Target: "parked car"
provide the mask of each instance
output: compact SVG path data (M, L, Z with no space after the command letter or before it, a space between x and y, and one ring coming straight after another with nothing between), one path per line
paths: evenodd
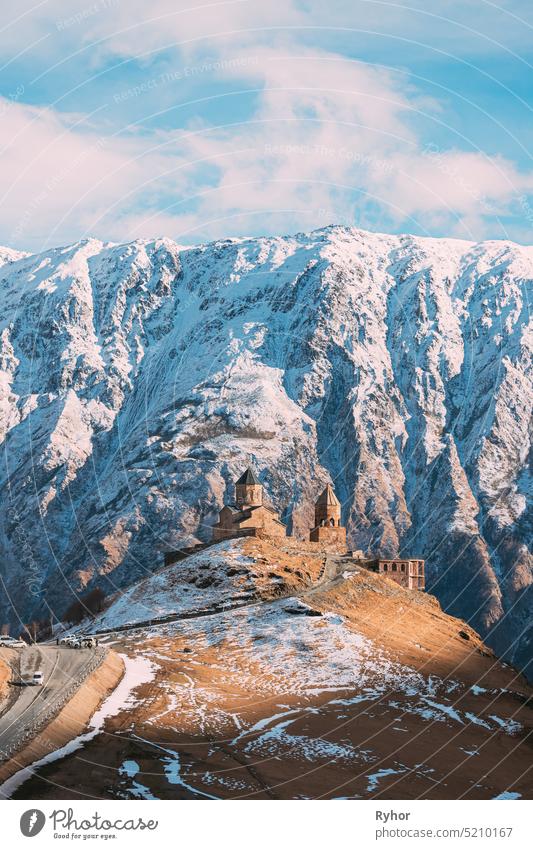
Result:
M77 635L69 634L57 639L58 644L73 648L91 648L98 645L98 638L93 635Z
M21 647L25 647L26 643L23 640L14 638L12 637L4 636L0 638L0 647L16 648Z
M31 684L34 686L42 686L44 682L43 675L42 671L37 670L33 674L32 681L31 679Z

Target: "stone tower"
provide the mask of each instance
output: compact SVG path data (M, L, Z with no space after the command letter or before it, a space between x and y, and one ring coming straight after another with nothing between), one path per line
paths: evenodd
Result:
M263 502L263 488L257 479L253 471L249 467L238 480L235 485L235 498L236 506L240 509L247 507L254 507L261 506Z
M341 506L339 501L336 496L332 486L328 484L315 503L315 526L310 532L310 542L317 542L336 549L342 551L346 550L346 529L341 526Z
M341 505L335 494L332 486L328 483L326 487L315 503L315 526L340 526L341 512Z

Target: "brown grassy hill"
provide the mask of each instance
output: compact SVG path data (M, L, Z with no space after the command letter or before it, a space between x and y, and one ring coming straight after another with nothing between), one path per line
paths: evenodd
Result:
M80 751L44 768L18 792L20 797L76 798L85 796L132 798L494 798L506 793L512 798L532 798L531 689L513 668L500 662L467 624L445 614L432 596L404 590L388 579L361 570L313 588L324 558L254 540L242 540L203 552L216 564L218 581L224 569L216 558L226 551L230 570L240 557L246 570L239 577L248 585L258 585L247 606L210 615L117 634L114 647L128 657L126 676L131 675L133 693L95 738ZM211 599L217 587L205 588Z

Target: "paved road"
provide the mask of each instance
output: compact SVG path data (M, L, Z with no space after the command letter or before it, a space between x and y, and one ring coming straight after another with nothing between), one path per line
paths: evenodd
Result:
M2 750L11 745L22 730L35 724L46 710L59 699L61 694L85 668L93 655L93 650L39 645L18 649L8 649L0 648L0 657L13 668L12 683L9 687L10 692L8 701L0 707L0 761ZM37 669L43 672L44 686L17 686L19 662L21 678L29 680Z

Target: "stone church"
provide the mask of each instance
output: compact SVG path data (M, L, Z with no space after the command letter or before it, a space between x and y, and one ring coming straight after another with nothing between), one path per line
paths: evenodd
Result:
M346 528L341 525L341 505L331 484L327 484L315 503L314 525L309 534L309 541L327 552L346 555L357 562L363 568L383 574L407 588L424 590L424 560L365 557L362 552L347 552L346 535ZM213 542L231 538L249 536L281 539L286 536L286 528L275 509L264 501L263 488L253 471L249 467L235 483L235 502L225 506L220 510L218 523L213 526Z
M260 536L279 537L286 536L286 528L276 511L263 501L263 488L252 470L248 468L238 480L235 485L235 503L223 507L219 514L219 521L213 528L213 542L233 537L250 536Z
M213 542L232 537L253 536L283 537L287 535L287 529L274 509L264 501L262 486L251 469L247 469L235 484L235 499L232 504L228 504L219 512L217 524L213 526ZM341 524L341 504L329 482L317 500L315 506L315 527L309 532L309 541L319 543L321 547L344 553L346 549L346 529Z
M275 509L264 501L263 488L253 471L249 467L236 482L234 502L223 507L219 513L219 522L213 526L213 542L234 537L251 536L261 536L278 538L286 536L286 528ZM332 485L328 484L315 503L315 526L310 530L309 541L315 543L319 543L321 547L344 553L346 549L346 530L341 524L341 505L335 494Z

